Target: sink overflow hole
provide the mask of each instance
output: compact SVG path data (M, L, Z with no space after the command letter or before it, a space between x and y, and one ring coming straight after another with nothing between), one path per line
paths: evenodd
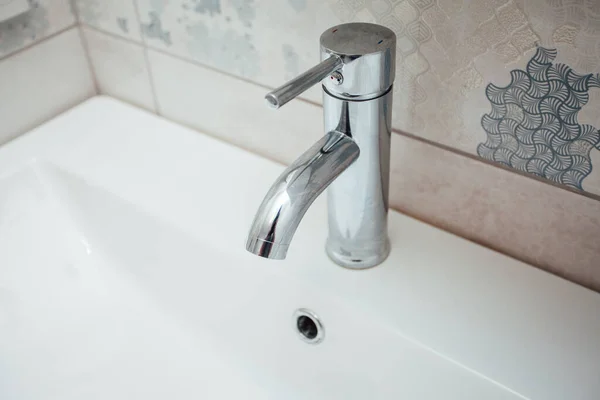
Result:
M297 322L297 328L300 333L305 337L310 340L314 340L317 336L318 332L318 329L316 324L310 317L302 315L302 316L298 317Z
M294 314L294 326L301 339L306 342L312 344L320 343L324 337L324 328L321 322L315 313L307 309L297 309Z

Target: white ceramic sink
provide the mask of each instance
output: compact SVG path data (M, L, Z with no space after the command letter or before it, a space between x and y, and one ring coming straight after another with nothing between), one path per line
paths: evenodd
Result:
M284 167L108 98L96 97L0 149L0 399L163 399L167 398L246 399L596 399L600 397L600 295L394 212L390 214L391 256L383 265L363 272L336 267L325 255L326 215L324 201L317 201L303 220L285 261L264 260L244 250L246 231L266 189ZM300 341L291 316L297 308L308 308L318 314L325 326L325 340L316 346Z

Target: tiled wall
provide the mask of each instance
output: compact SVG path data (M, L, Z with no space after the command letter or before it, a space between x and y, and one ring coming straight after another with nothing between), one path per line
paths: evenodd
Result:
M318 62L318 39L322 31L343 21L374 21L389 27L398 35L397 78L394 91L391 203L392 207L596 289L600 289L600 160L600 2L596 0L139 0L116 1L76 0L100 92L118 97L281 162L289 163L322 134L320 88L313 88L302 96L310 102L294 101L277 111L268 110L261 100L265 92Z
M471 0L338 0L320 1L298 0L136 0L141 22L135 20L135 6L130 2L79 1L83 21L98 28L139 42L142 34L145 45L269 86L282 82L309 67L318 59L318 35L328 27L345 21L371 21L387 25L398 34L397 81L395 88L394 127L464 152L483 157L572 188L600 194L600 169L591 169L600 149L600 115L593 111L600 106L600 67L600 3L595 0ZM318 89L306 94L309 99L320 102Z
M30 10L7 21L0 21L0 145L95 94L94 82L85 53L74 13L68 0L29 0Z

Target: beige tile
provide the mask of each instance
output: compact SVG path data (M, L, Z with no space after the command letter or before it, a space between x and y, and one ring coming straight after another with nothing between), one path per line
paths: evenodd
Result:
M0 144L34 127L95 94L95 89L88 63L86 59L79 31L75 26L69 30L21 52L0 61Z
M144 48L140 45L84 27L83 32L87 44L88 52L100 93L109 95L155 112L155 108L149 73L147 68Z
M278 110L270 109L263 100L267 90L255 85L153 50L149 50L149 59L154 80L159 112L163 116L205 132L242 147L283 163L290 163L323 135L322 108L295 99Z
M404 136L394 135L392 142L392 165L390 203L392 207L459 235L470 239L589 287L600 290L600 202L454 153Z

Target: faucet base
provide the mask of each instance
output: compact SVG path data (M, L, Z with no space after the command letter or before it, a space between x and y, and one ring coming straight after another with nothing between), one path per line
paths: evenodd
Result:
M390 253L390 244L387 238L382 242L374 243L373 242L369 248L363 247L359 249L354 249L350 250L341 246L340 244L328 239L326 245L326 253L331 260L342 267L350 269L366 269L374 267L380 264L386 260Z
M366 101L348 101L337 98L324 91L323 101L325 113L325 129L339 131L352 138L359 148L360 154L357 160L333 181L328 188L328 217L329 233L326 247L327 253L334 262L347 268L358 269L370 268L379 264L387 258L390 250L387 229L390 158L392 88L378 98Z

